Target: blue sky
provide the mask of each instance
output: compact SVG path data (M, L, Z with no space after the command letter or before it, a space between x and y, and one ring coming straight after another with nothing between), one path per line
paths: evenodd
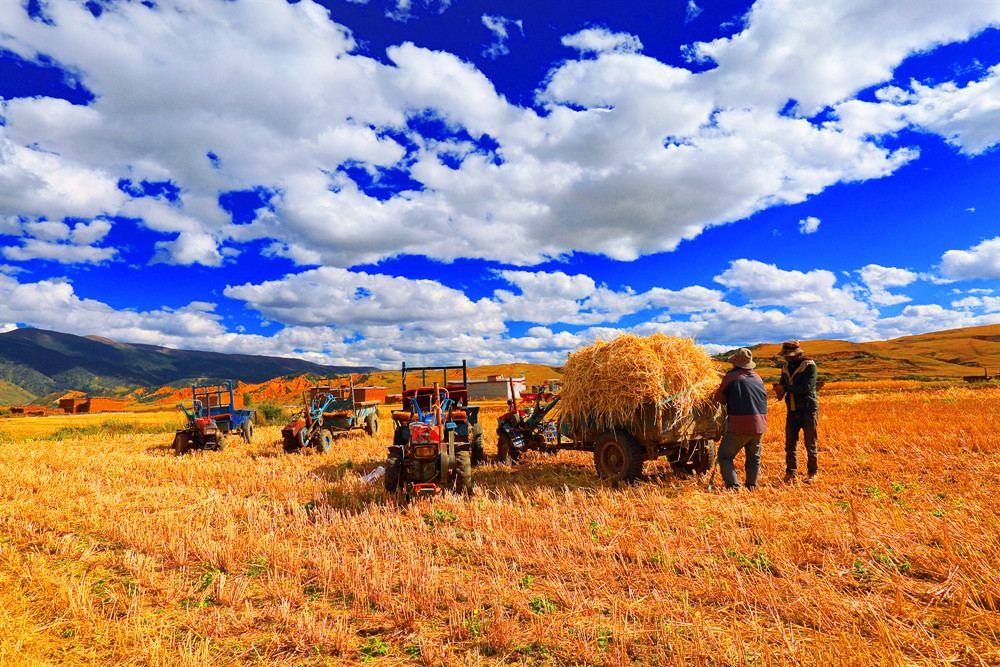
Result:
M788 338L880 339L933 330L1000 322L1000 6L994 0L935 2L833 1L488 2L484 0L155 0L0 0L0 330L30 326L185 348L298 356L321 362L395 366L400 361L561 362L574 347L625 331L690 336L713 350Z

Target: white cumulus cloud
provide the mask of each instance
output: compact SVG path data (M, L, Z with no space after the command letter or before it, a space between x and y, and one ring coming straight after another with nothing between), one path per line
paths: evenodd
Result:
M821 223L820 219L813 216L810 216L799 221L799 230L801 234L812 234L817 232Z
M1000 278L1000 237L985 240L967 250L949 250L943 254L940 267L942 275L947 278L955 280L994 279Z

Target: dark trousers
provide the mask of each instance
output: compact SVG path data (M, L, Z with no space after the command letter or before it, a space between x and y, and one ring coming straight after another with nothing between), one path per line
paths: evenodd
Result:
M759 472L762 434L746 434L727 432L724 437L718 451L718 459L723 480L727 489L740 489L740 483L735 469L734 460L736 455L742 450L745 454L745 482L748 489L756 488Z
M785 436L786 472L794 474L797 470L797 451L799 432L802 431L807 453L807 471L809 475L815 474L818 468L817 455L817 434L818 412L810 412L789 411L787 414Z

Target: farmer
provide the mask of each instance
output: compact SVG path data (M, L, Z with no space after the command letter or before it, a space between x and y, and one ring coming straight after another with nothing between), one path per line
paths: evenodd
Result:
M740 490L740 484L734 465L734 458L742 449L745 454L745 483L748 491L756 488L759 473L762 436L766 429L767 391L762 378L755 372L752 351L742 347L734 353L730 360L734 368L724 377L715 395L717 401L726 405L728 415L726 432L719 449L718 456L721 473L727 489Z
M797 469L797 451L799 432L803 433L808 458L806 483L810 483L816 478L818 469L817 450L818 401L816 384L817 380L817 368L814 361L806 357L798 341L785 341L779 354L785 360L782 366L780 383L774 386L779 400L784 398L787 408L785 435L786 469L785 482L790 483L796 479Z

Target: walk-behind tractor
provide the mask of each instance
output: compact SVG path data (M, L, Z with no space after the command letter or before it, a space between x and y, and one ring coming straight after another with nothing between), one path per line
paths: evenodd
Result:
M378 414L379 401L373 397L384 395L384 389L372 387L355 387L353 377L349 377L349 384L335 387L329 383L314 385L303 396L303 411L282 429L283 450L287 453L293 453L312 446L317 452L325 452L329 450L336 435L355 429L362 429L369 435L375 435L379 431Z
M173 448L177 454L183 454L192 449L204 449L221 450L225 447L226 435L237 434L248 444L252 441L254 409L236 409L232 381L227 381L220 384L197 385L192 387L192 406L190 410L181 402L180 406L188 420L186 427L176 431L173 443Z
M403 409L392 412L395 429L393 443L389 450L384 479L385 489L404 501L416 496L434 496L446 489L472 494L472 466L484 461L482 428L478 421L479 406L468 405L468 386L467 365L464 359L461 366L448 366L407 368L404 362L402 369L402 391ZM421 387L407 388L407 372L422 372ZM427 371L443 371L442 382L426 386ZM449 370L462 370L462 380L449 382L447 375Z
M532 400L534 404L522 409L518 404L518 399L512 385L511 389L510 410L498 418L497 434L498 438L498 460L502 463L513 463L518 461L523 451L532 450L554 453L560 449L560 440L558 419L550 415L559 402L559 396L548 392L537 391L530 394L522 394L522 398Z

